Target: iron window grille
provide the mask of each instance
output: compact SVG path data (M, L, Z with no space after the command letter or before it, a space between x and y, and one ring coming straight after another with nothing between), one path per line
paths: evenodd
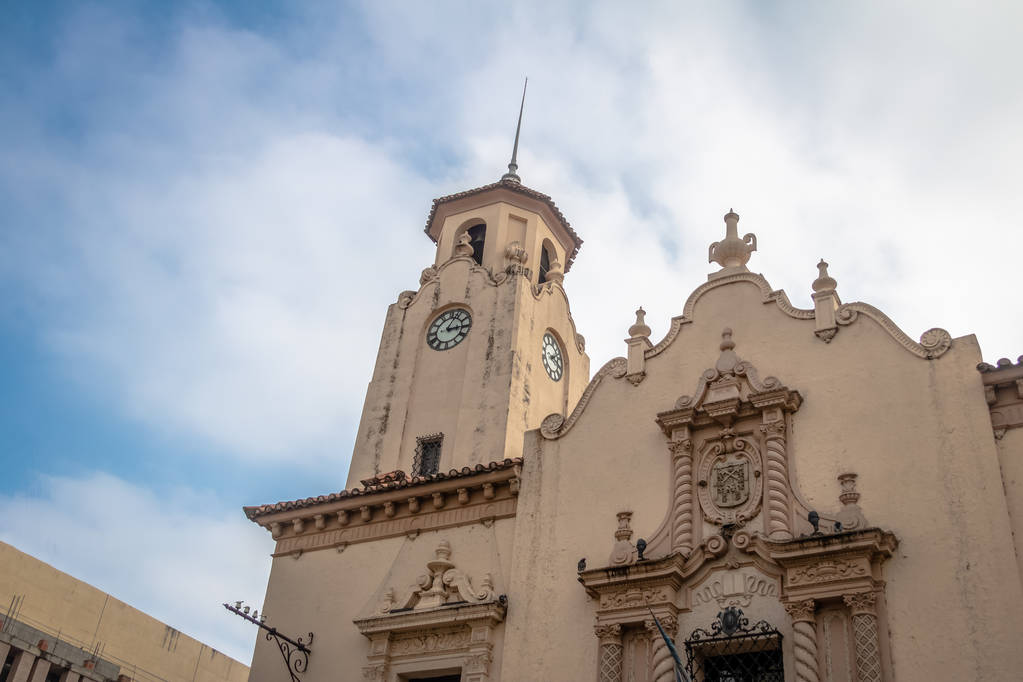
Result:
M685 642L687 660L686 669L692 682L784 682L783 662L781 644L782 634L765 621L758 621L751 626L740 608L732 606L721 611L709 630L699 628L693 631Z
M438 473L439 469L443 433L417 437L417 444L413 462L413 476L428 476Z

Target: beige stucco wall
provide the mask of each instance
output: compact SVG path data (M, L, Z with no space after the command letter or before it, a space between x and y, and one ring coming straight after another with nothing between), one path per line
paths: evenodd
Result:
M244 682L250 673L247 666L188 636L117 599L5 543L0 542L0 601L6 608L15 596L23 597L16 619L52 635L59 633L61 640L89 650L98 644L102 647L100 657L121 665L121 673L140 680L162 679L201 682Z
M579 343L564 288L555 282L535 291L536 273L508 275L502 271L504 247L520 236L507 224L518 216L528 216L525 239L536 247L554 235L539 216L504 204L494 204L452 216L444 222L437 254L450 254L459 229L480 219L489 220L483 268L468 259L439 255L436 273L416 292L407 292L412 302L405 307L397 302L389 307L354 449L347 488L375 474L400 469L411 473L417 436L444 433L440 471L520 456L524 430L536 427L549 413L565 413L576 401L589 380L589 360ZM453 307L469 309L473 322L468 336L458 345L445 351L430 350L425 341L428 326L439 313ZM550 329L559 340L566 365L560 381L551 381L541 363L542 337Z
M492 575L495 590L502 594L508 590L513 549L513 520L498 521L488 526L481 523L450 529L350 545L340 552L334 549L302 553L298 559L286 555L274 559L263 607L270 623L281 631L295 637L315 634L305 682L321 680L360 680L366 660L369 641L352 625L352 619L369 616L387 588L393 588L398 599L414 585L419 574L428 574L427 562L433 560L440 540L446 540L452 548L450 560L478 585L486 572ZM250 680L254 682L278 682L285 673L281 656L275 645L260 638L256 646ZM494 668L499 670L503 662L503 634L499 631L495 641Z
M1023 429L1015 428L1007 431L1000 440L996 441L1003 482L1013 534L1013 539L1021 583L1023 580Z
M975 369L980 356L973 337L957 338L946 355L930 362L910 354L874 321L863 317L826 345L815 337L813 320L794 320L772 303L763 304L761 290L747 281L708 290L671 346L646 362L646 379L636 387L624 379L605 378L572 430L557 441L544 441L534 432L528 436L518 518L543 518L543 523L519 523L511 595L516 609L509 615L506 658L514 666L504 671L516 679L535 679L542 669L595 669L596 639L589 630L593 610L575 581L574 562L586 556L591 567L606 565L618 510L632 510L637 537L650 537L668 511L670 477L668 451L653 416L672 407L678 396L693 393L701 373L715 363L723 327L732 327L738 355L802 394L805 402L793 418L789 446L794 454L794 479L810 507L830 512L838 507L836 474L852 470L860 475L861 506L872 524L894 531L902 544L886 567L892 658L898 679L1014 679L1023 665L1018 639L1023 629L1023 606L997 456L980 381ZM682 615L679 638L708 623ZM554 613L552 627L529 627Z
M522 455L520 472L516 462L503 469L514 481L515 517L484 523L474 515L463 526L362 542L375 532L368 524L409 523L402 496L418 493L381 479L352 496L267 510L255 520L276 530L281 556L275 557L264 608L284 632L317 633L307 681L359 679L371 648L352 620L366 617L386 588L399 591L425 571L440 539L450 542L459 568L476 577L494 574L497 591L509 596L505 623L498 627L490 680L595 680L599 651L593 625L598 606L579 583L578 563L584 557L589 570L609 566L618 512L629 510L634 537L652 540L648 560L668 552L666 523L678 483L658 414L675 408L679 396L695 394L701 377L720 357L723 329L730 328L736 354L756 367L761 378L777 377L802 403L784 419L790 528L798 535L810 532L806 510L834 517L840 504L837 475L857 473L858 500L870 526L892 532L899 545L867 585L835 580L829 588L817 586L810 608L831 680L854 679L853 601L884 585L884 596L870 613L877 614L879 661L886 680L1015 680L1023 669L1023 564L1013 542L1013 523L1023 523L1023 428L995 442L974 338L930 333L926 349L867 305L841 311L824 266L815 282L819 317L795 309L768 282L732 264L692 294L672 327L678 334L654 346L636 323L627 369L614 360L590 385L588 360L577 335L565 290L558 282L538 290L534 273L507 259L506 246L517 241L530 255L527 266L534 267L543 240L551 240L561 261L572 244L520 205L485 199L459 212L438 213L429 233L438 239L436 263L425 272L419 289L402 293L389 310L354 452L347 488L388 470L410 470L417 436L444 432L441 471ZM785 603L784 569L766 555L741 554L735 543L721 561L699 546L699 541L722 531L706 519L696 529L688 575L675 604L680 609L678 641L698 627L708 628L723 603L707 596L718 585L760 580L760 591L742 595L749 621L766 620L781 632L787 682L795 681L795 629ZM446 352L426 348L425 331L437 314L453 305L471 310L474 328L461 344ZM549 328L559 337L566 360L566 377L551 383L540 363L540 339ZM482 267L454 254L459 233L480 219L488 224ZM260 641L254 660L253 680L273 680L280 667L279 652ZM759 419L743 412L732 426L765 447L767 435L760 436ZM550 414L566 415L567 430L548 440L536 428ZM698 452L709 438L720 438L720 425L693 427ZM366 505L361 520L334 521L336 509ZM344 524L354 544L302 552L302 549L349 541L330 535ZM762 509L742 529L766 535ZM369 496L392 497L389 522ZM428 484L449 487L472 486L472 476ZM324 543L306 542L315 515ZM625 637L634 637L640 622L629 614ZM837 548L816 566L839 566ZM732 382L749 380L733 365ZM820 542L841 545L851 534ZM720 251L746 243L736 237Z

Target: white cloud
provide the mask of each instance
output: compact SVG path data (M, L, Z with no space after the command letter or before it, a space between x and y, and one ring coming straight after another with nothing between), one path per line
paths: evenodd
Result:
M71 268L39 286L63 291L75 311L47 323L49 333L92 391L113 397L118 408L153 427L198 436L236 457L320 467L347 457L388 302L414 283L433 251L420 229L432 197L496 180L507 161L521 75L532 76L520 161L525 183L552 195L587 242L566 283L595 368L624 349L621 339L640 303L658 337L708 271L705 247L722 235L721 215L732 206L742 215L741 228L758 233L761 249L750 265L806 308L818 257L829 259L843 299L876 303L914 338L932 325L978 335L989 360L1023 351L1023 323L1003 311L1017 276L997 259L1023 211L1016 121L1023 116L1023 94L1011 71L1023 56L1012 34L1012 9L958 15L953 9L773 8L733 5L696 10L669 3L638 10L613 4L572 11L519 6L459 14L375 4L366 7L366 52L352 58L351 24L321 11L320 25L336 24L336 41L303 48L301 59L284 39L186 22L165 63L133 81L131 107L103 109L118 130L89 138L90 155L34 162L69 202ZM362 68L375 87L355 102L342 80ZM424 144L459 160L447 167L423 161Z
M249 664L256 636L255 628L226 612L220 604L242 598L250 604L260 606L265 590L273 544L264 530L246 520L238 509L226 509L217 497L206 491L183 488L159 493L100 472L83 478L43 477L40 497L0 496L0 539L90 584L242 662Z

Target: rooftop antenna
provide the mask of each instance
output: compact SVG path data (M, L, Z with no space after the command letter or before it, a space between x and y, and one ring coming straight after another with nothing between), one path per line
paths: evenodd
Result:
M516 131L511 161L508 165L508 172L501 177L501 181L508 181L518 183L522 182L516 172L518 167L517 162L517 153L523 113L526 90L528 83L528 76L525 79L522 98Z

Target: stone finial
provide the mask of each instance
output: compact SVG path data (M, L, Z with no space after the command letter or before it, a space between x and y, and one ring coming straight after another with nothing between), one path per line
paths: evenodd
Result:
M635 311L636 321L628 330L629 335L633 338L642 337L649 337L651 331L650 327L645 324L645 318L646 312L641 306Z
M471 257L473 253L473 249L471 245L471 239L467 230L457 239L454 251L455 257Z
M726 236L724 240L712 243L709 249L709 262L716 262L721 265L722 269L733 268L739 268L745 270L745 265L749 260L752 252L757 250L756 236L752 233L748 233L740 239L737 232L737 224L740 216L731 210L723 217L726 224Z
M505 253L505 257L510 266L524 266L528 259L528 255L519 241L512 241L506 246Z
M838 476L841 490L839 498L842 505L856 504L860 498L860 494L856 490L856 480L858 475L854 473L843 473Z
M632 511L622 511L617 513L618 526L614 533L615 541L609 560L609 565L622 565L634 563L636 558L635 553L635 548L630 541L633 534L631 523Z
M843 531L847 531L865 528L868 524L858 503L860 496L856 489L857 473L843 473L838 476L840 487L840 493L839 497L842 507L835 516L835 520L840 523Z
M837 286L837 281L828 274L828 263L821 259L817 266L819 274L812 284L813 292L819 292L834 291Z
M546 275L546 282L550 282L560 284L564 281L564 272L562 264L555 258L550 262L550 267Z
M438 562L447 562L451 555L451 545L446 539L442 539L435 551L435 555Z
M617 514L618 523L618 527L615 532L615 536L616 540L630 540L633 533L631 527L631 523L632 511L622 511Z
M739 364L740 359L734 351L735 343L732 337L732 329L725 327L722 332L722 340L719 347L722 352L714 368L722 374L728 374L732 372L737 364Z

